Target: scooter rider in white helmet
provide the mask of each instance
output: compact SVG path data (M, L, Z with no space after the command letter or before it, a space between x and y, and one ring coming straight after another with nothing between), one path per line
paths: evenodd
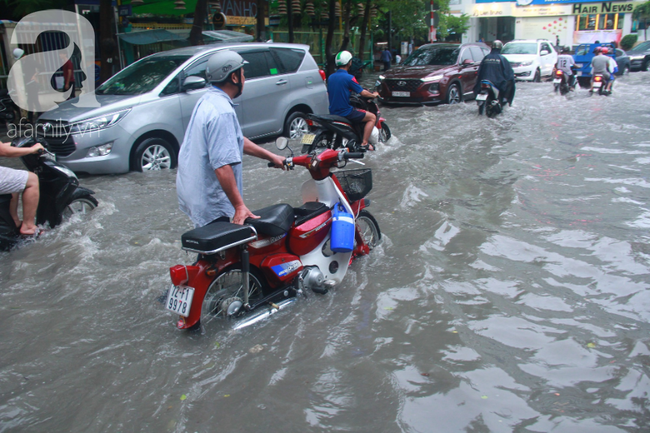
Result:
M367 98L375 98L380 95L376 92L370 92L364 89L354 80L354 76L348 72L351 65L353 56L349 51L341 51L336 55L335 60L338 70L328 77L327 86L328 86L329 108L330 114L344 117L355 123L365 123L361 147L368 148L368 141L376 121L376 117L373 113L354 108L350 103L350 92L353 91Z
M247 62L238 53L228 50L221 50L210 57L207 63L206 74L207 81L214 84L198 101L191 116L178 157L178 169L176 183L180 209L190 217L196 227L201 227L216 221L231 221L236 224L243 224L246 218L258 218L246 206L243 200L242 157L244 153L270 161L278 168L283 168L284 159L255 144L243 136L232 100L242 94L245 81L244 66Z

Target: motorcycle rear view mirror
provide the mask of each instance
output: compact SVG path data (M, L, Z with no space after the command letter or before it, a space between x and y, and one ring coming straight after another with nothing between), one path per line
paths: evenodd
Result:
M288 146L288 139L285 137L278 137L276 140L276 146L279 150L283 150L287 148Z

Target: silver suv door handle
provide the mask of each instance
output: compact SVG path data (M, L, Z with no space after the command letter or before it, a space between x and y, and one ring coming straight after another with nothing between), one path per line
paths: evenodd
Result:
M288 83L288 81L283 79L281 81L280 79L277 83L276 81L276 85L283 85Z

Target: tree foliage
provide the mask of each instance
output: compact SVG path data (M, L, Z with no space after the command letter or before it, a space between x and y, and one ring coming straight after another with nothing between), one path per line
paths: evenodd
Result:
M43 10L54 9L61 9L74 10L74 1L68 0L0 0L0 3L3 7L4 13L4 17L16 21L20 21L25 16L31 13Z
M644 21L644 33L646 41L647 39L647 34L648 22L650 19L650 1L646 1L646 2L639 5L634 8L633 13L633 18L640 21Z

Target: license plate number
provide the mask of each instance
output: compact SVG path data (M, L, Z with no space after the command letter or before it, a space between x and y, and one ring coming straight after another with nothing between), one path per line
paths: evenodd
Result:
M559 84L561 83L561 79L554 79L553 82L555 84Z
M400 91L393 91L392 94L392 96L397 97L410 97L410 92Z
M593 87L596 88L600 88L601 86L601 82L594 82Z
M311 145L313 142L316 136L317 135L313 134L305 133L304 135L303 133L301 140L301 144L306 144Z
M488 95L483 93L480 94L476 96L476 98L477 101L484 101L486 100Z
M165 305L167 310L171 311L185 317L189 316L193 297L195 289L190 287L178 287L172 285L169 290L166 303Z

